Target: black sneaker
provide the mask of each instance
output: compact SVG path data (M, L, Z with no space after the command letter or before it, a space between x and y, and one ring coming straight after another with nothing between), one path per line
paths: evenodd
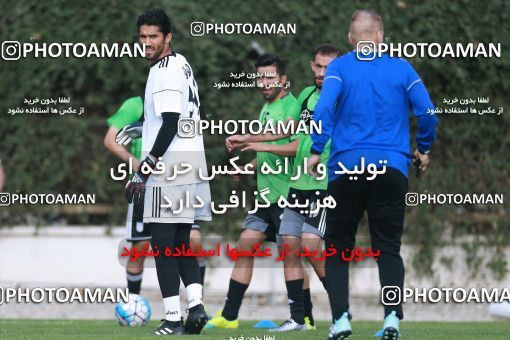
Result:
M165 319L162 319L163 322L154 332L155 335L180 335L184 334L184 329L182 319L180 320L182 321L169 321Z
M206 312L205 312L203 304L201 304L188 309L188 316L185 323L184 328L186 334L199 334L208 321L208 317Z

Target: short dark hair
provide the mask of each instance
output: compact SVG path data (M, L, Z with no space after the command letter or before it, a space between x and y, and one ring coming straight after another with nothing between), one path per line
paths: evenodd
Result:
M335 46L331 44L325 43L326 44L321 44L315 47L314 51L313 52L312 59L316 59L315 58L318 54L323 55L334 55L337 57L341 55L341 50Z
M172 33L171 28L170 20L168 16L164 10L159 8L154 9L149 9L139 16L137 20L137 25L138 29L143 25L158 26L164 37L166 37L168 33Z
M255 63L255 67L258 68L264 66L269 66L273 65L276 66L276 69L279 75L282 76L286 75L286 71L284 62L282 60L278 55L274 54L261 54L257 59Z

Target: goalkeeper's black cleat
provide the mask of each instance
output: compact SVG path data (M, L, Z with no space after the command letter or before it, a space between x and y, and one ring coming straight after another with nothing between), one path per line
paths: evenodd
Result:
M208 316L204 308L203 303L188 309L188 313L189 313L184 326L185 334L200 334L200 333L208 321Z
M154 331L154 334L159 336L162 335L180 335L185 334L185 331L183 325L182 318L181 321L169 321L165 319L162 319L163 323Z

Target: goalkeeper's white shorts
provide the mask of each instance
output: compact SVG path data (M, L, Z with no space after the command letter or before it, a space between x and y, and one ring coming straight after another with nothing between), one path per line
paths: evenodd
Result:
M212 219L211 206L211 197L209 183L207 182L170 186L147 186L145 190L143 223L195 223L195 221L209 221Z

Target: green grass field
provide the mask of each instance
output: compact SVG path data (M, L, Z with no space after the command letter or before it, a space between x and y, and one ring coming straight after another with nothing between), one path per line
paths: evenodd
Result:
M143 327L135 328L127 328L118 326L114 321L94 321L72 320L61 321L55 320L0 320L0 338L11 339L34 339L38 340L51 339L110 339L114 338L125 339L153 339L152 330L159 324L156 320ZM446 322L403 322L401 328L403 340L424 339L510 339L510 322L495 322L452 323ZM256 330L251 327L255 322L245 321L241 323L240 329L234 331L217 329L206 330L199 336L186 336L180 337L187 340L200 339L211 339L242 340L241 336L246 340L255 340L257 336L262 340L264 335L275 335L274 340L297 339L304 339L308 340L317 339L326 340L329 323L325 322L318 322L318 331L283 333L273 334L263 330ZM377 339L373 335L380 327L382 323L374 322L353 322L353 329L354 333L351 339Z

